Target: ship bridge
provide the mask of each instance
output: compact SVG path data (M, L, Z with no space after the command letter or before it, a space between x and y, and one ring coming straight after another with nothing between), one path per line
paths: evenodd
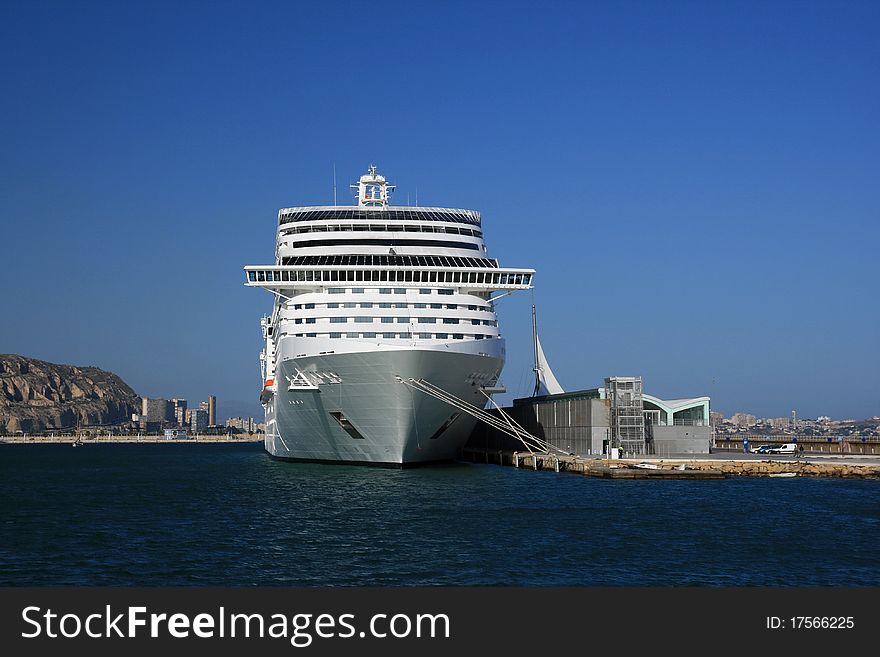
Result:
M314 290L346 283L360 284L365 287L389 283L414 285L420 288L447 288L452 287L465 289L469 292L491 292L497 290L523 290L532 288L533 269L501 268L490 269L479 267L444 268L425 266L408 266L378 267L370 265L325 265L321 267L310 265L289 266L283 265L261 266L245 266L245 285L249 287L260 287L279 291L287 289Z

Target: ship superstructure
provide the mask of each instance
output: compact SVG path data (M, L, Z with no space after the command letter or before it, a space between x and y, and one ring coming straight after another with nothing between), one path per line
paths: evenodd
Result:
M290 207L279 210L275 264L245 267L246 286L269 289L275 297L272 313L261 320L266 347L260 357L264 381L261 397L266 413L266 450L275 457L297 460L365 463L397 466L454 459L476 421L445 403L399 383L403 379L425 380L481 408L495 387L504 363L505 351L495 312L493 295L531 287L534 270L503 268L487 254L479 213L471 210L389 206L393 186L371 166L355 187L357 206Z

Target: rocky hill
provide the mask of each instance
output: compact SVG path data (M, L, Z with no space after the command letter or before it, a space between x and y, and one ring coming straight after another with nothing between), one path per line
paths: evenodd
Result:
M140 397L116 374L93 367L80 367L56 364L16 355L0 355L0 433L11 434L20 431L34 433L52 429L68 429L80 426L116 424L129 420L132 413L140 411Z

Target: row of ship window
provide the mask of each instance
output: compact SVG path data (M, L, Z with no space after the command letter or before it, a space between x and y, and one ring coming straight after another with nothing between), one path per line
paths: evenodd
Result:
M496 285L530 285L531 274L523 274L488 272L428 271L394 270L341 270L326 270L270 271L248 271L248 280L252 282L390 282L485 284Z
M361 294L365 293L365 288L328 288L327 291L330 294L343 294L347 292L354 294ZM379 294L388 294L403 295L407 293L407 288L378 288ZM436 290L437 295L453 295L455 291L451 289L441 288ZM421 288L418 292L423 295L432 294L433 290L430 288Z
M321 255L291 256L283 257L281 264L287 266L399 266L442 267L499 268L498 259L458 256L424 255L357 254L343 254L341 255Z
M329 319L329 323L347 323L352 320L355 323L399 323L408 324L411 318L406 316L384 316L380 317L364 316L357 316L353 317L322 317L294 318L294 324L315 324L319 318L322 322ZM489 320L449 318L423 317L415 317L414 320L420 324L434 324L439 323L451 325L464 324L468 322L473 325L497 326L497 320ZM443 322L439 322L440 318Z
M307 337L352 338L363 338L372 339L376 338L391 339L436 339L445 340L450 339L457 340L474 339L478 340L490 338L495 336L480 334L444 333L434 333L420 332L414 333L406 332L402 333L388 332L332 332L328 333L302 333L292 334L296 337Z
M447 211L404 209L386 209L366 210L354 208L350 209L318 210L309 210L282 214L280 218L280 225L292 222L341 220L342 221L360 220L401 221L437 221L480 225L481 221L479 213L470 211Z
M282 231L284 235L293 234L323 232L412 232L457 234L483 238L482 230L461 227L447 226L447 227L427 225L381 224L335 224L331 225L319 224L318 225L300 226Z
M343 239L328 239L294 240L289 246L295 248L301 248L305 249L331 247L350 247L373 246L391 247L391 251L396 247L417 247L421 248L430 247L453 249L480 250L481 245L476 243L446 240L412 239L400 238L390 239L368 238L345 238ZM280 246L288 246L287 241ZM486 250L484 245L482 250Z
M293 305L294 310L324 308L332 309L343 308L393 308L404 309L409 308L424 309L428 308L435 309L440 309L445 308L450 310L465 309L474 311L481 310L491 311L491 304L469 304L413 303L415 304L382 302L377 303L369 302L359 302L361 303L350 302L338 303L330 302L325 304L306 303Z

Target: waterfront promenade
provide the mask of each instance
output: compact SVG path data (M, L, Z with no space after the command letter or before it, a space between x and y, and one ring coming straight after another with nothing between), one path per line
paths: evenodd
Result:
M718 451L744 452L746 441L752 451L765 444L775 446L794 442L812 457L817 454L875 455L880 457L880 436L872 435L838 435L834 436L824 435L818 436L796 435L726 434L719 434L715 437L713 450Z

